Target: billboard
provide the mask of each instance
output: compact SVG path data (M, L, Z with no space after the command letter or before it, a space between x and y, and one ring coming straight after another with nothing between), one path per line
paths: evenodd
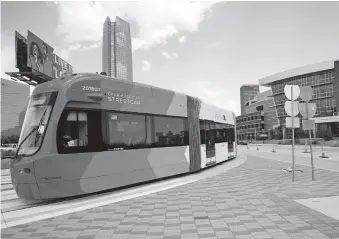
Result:
M53 54L53 78L58 78L68 74L72 74L73 72L73 68L72 66L57 55L55 54Z
M15 32L15 67L20 69L21 67L26 66L27 66L27 39L20 34L16 31Z
M53 48L38 37L34 34L28 30L27 41L27 66L48 76L52 78L57 78L67 74L73 74L73 67L68 63L54 53L54 48Z
M33 32L28 31L27 42L28 43L27 52L28 59L27 60L27 66L30 67L35 70L45 74L52 77L53 62L52 61L53 57L52 52L53 54L54 49L43 41L38 37L32 33Z

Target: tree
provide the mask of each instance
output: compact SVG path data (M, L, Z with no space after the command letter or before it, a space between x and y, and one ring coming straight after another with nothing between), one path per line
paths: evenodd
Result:
M2 136L1 139L1 144L17 144L19 140L19 135L12 135L10 136Z

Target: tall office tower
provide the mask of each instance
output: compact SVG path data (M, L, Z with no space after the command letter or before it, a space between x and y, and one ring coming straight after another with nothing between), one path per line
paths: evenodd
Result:
M103 29L103 40L102 65L103 63L102 71L107 73L108 76L115 77L119 79L128 81L132 82L133 80L132 54L130 26L129 23L118 17L116 17L116 22L111 22L110 18L107 17L104 24Z
M255 97L259 92L259 85L242 85L240 89L240 95L241 111L241 115L245 114L245 106L246 102L247 102Z

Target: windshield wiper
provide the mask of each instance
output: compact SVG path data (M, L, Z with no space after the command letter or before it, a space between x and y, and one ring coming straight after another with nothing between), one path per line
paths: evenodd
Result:
M31 135L37 130L39 129L42 124L44 117L48 109L48 107L47 107L44 112L40 120L38 125L33 128L30 132L22 141L19 145L17 150L16 153L15 158L17 158L19 153L19 151L22 145L29 137Z
M39 126L35 126L30 132L22 141L19 145L17 150L16 153L15 158L17 158L21 147L22 145L30 136L31 135L37 130L38 130Z

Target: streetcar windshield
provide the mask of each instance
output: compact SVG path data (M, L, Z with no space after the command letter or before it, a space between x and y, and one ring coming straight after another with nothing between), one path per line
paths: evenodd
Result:
M42 142L44 135L55 101L57 94L56 92L50 93L44 93L35 95L31 97L25 117L19 140L19 144L20 146L19 150L18 155L30 155L35 153L39 148Z

